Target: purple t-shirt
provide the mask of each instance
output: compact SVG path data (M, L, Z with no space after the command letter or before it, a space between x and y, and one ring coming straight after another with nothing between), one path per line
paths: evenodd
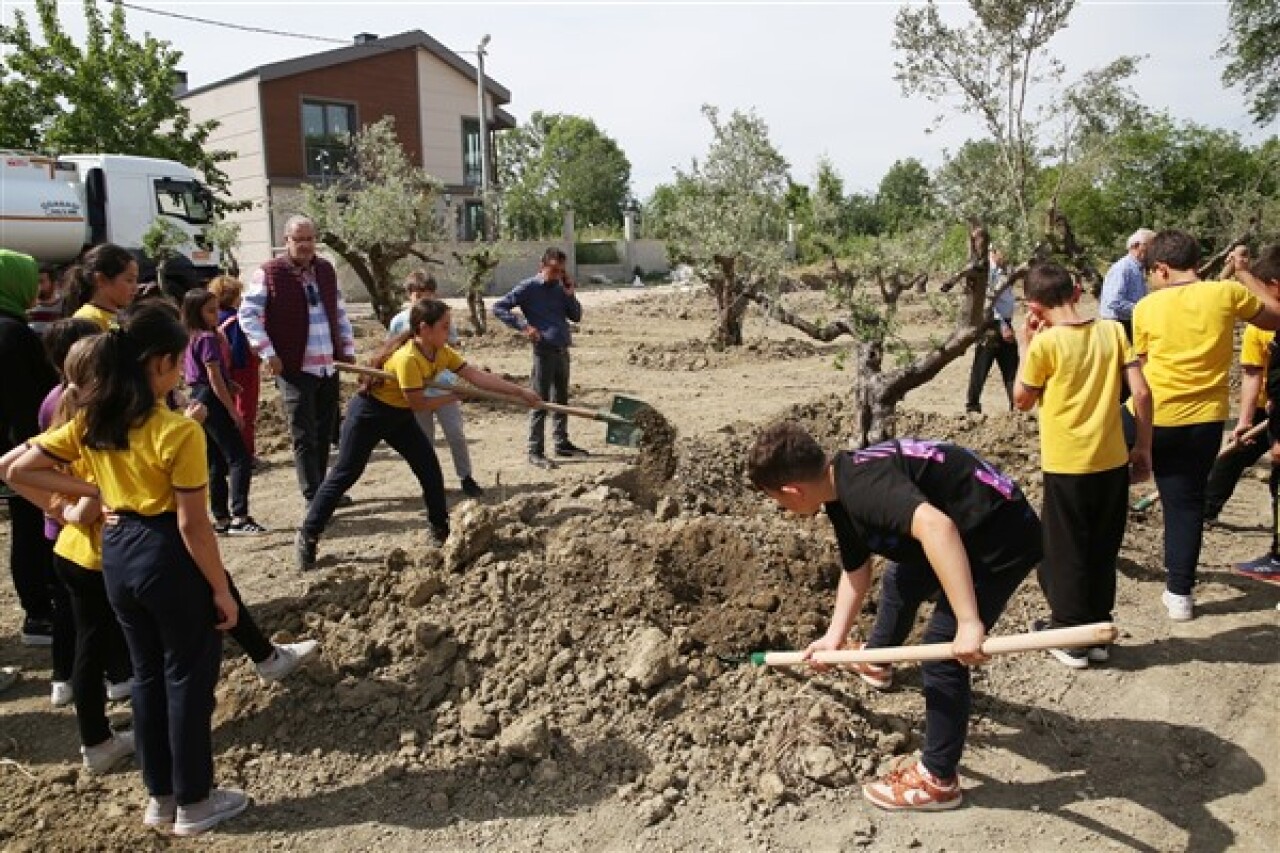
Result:
M196 333L191 337L184 359L184 378L188 386L199 384L210 384L206 364L216 362L224 382L230 383L228 359L224 340L217 332L204 331Z
M38 410L38 425L42 431L47 430L52 422L54 416L65 389L65 385L59 383L47 394ZM44 518L44 537L50 541L56 541L62 525L46 514Z

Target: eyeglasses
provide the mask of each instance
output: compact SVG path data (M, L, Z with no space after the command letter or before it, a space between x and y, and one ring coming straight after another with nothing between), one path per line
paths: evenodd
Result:
M304 284L304 288L306 292L309 303L311 307L317 307L320 303L318 289L315 284L309 282Z

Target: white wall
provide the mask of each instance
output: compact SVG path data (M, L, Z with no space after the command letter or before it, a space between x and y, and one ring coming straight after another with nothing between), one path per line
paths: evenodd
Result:
M461 185L463 180L462 144L462 117L477 118L478 96L476 84L426 50L421 48L417 53L423 166L427 171L447 184ZM493 111L492 96L486 93L489 116Z
M241 224L241 245L236 254L243 270L249 270L270 256L271 239L266 168L262 132L258 77L254 76L183 98L182 102L190 111L193 122L217 120L220 125L211 134L205 145L206 150L231 150L237 158L219 165L231 180L232 200L252 202L250 210L229 214L227 220Z

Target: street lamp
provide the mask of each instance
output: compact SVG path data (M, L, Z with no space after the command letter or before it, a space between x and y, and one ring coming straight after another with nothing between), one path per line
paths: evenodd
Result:
M486 53L485 49L491 38L490 34L485 34L477 47L477 71L479 134L479 147L481 163L481 176L482 226L483 234L487 238L489 232L487 204L489 192L489 171L487 107L486 102L484 60Z

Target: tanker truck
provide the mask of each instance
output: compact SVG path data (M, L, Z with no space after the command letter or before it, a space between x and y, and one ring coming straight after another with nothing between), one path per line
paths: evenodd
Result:
M138 259L141 281L154 280L156 264L142 250L142 236L157 217L168 217L190 238L166 266L166 290L178 299L187 289L204 283L219 273L219 253L205 238L204 229L212 223L212 195L190 168L171 160L112 154L82 154L53 157L6 151L0 152L0 247L32 255L39 263L70 265L85 248L109 241L129 250Z

